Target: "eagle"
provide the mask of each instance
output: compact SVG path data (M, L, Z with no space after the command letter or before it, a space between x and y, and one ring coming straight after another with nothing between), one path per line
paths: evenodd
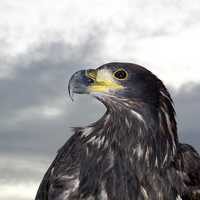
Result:
M113 62L105 64L95 69L88 69L75 72L71 77L69 81L68 88L70 97L73 98L73 94L87 94L92 96L105 105L106 109L105 113L99 120L84 127L79 127L73 128L73 134L58 152L56 157L45 174L37 192L35 200L200 200L200 157L197 151L191 145L180 143L177 134L177 126L173 101L167 89L161 80L155 75L147 69L137 64Z

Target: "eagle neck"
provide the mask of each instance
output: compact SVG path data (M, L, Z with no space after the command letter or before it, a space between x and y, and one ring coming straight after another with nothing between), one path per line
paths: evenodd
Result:
M172 125L175 124L175 119L170 115L168 115L168 111L166 105L164 104L158 107L150 107L144 104L141 106L134 106L134 108L123 102L123 104L116 102L111 104L106 102L107 111L100 120L86 127L81 129L81 136L83 143L95 149L96 154L102 155L102 152L110 152L114 155L120 154L128 159L127 161L135 168L147 170L147 168L151 170L155 168L161 169L169 166L174 157L176 149L176 129L172 130Z

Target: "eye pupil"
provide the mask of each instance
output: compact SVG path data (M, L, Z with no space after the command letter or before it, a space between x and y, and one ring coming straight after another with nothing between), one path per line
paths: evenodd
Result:
M115 75L116 78L121 79L125 79L127 75L127 73L123 70L118 70L120 71L116 71L114 75Z

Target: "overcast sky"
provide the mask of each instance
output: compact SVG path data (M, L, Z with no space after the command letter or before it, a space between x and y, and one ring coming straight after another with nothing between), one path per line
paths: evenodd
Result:
M200 125L199 121L200 115L200 61L199 57L200 47L200 4L199 0L190 1L186 0L125 0L121 1L115 0L106 1L98 0L89 1L67 0L52 1L46 0L0 0L0 116L0 191L0 200L32 200L44 173L54 157L58 149L71 134L70 127L84 125L96 120L102 115L105 109L101 104L87 96L79 97L72 104L67 94L67 87L68 79L73 72L82 68L97 67L107 62L116 61L134 62L145 66L161 78L170 90L175 103L180 139L195 146L200 152Z

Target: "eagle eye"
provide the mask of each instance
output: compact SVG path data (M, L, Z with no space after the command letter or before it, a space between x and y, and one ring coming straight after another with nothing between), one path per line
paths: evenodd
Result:
M116 79L123 80L127 78L128 77L128 73L123 69L118 69L118 70L113 73L115 74L113 74Z

